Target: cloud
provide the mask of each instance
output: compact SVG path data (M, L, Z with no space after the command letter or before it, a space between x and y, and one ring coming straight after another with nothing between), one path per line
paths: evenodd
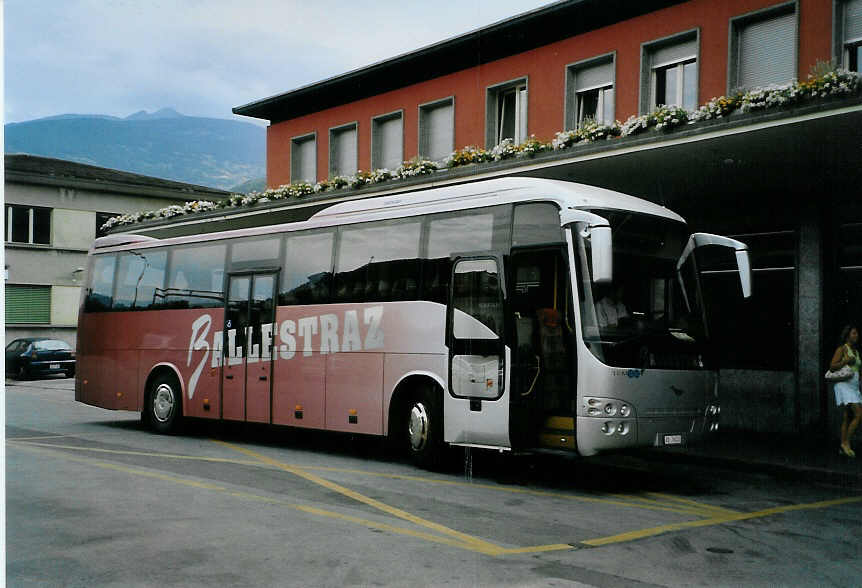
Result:
M124 116L132 112L170 106L187 115L230 117L232 107L290 90L472 30L544 3L521 0L442 0L436 3L408 3L391 0L342 1L214 0L66 0L7 0L5 7L5 109L7 122L71 112Z

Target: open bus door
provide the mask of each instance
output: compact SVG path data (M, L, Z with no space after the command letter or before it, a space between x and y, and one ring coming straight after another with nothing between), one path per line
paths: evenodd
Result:
M453 254L453 266L450 284L447 330L449 389L444 402L445 440L458 444L493 447L509 447L508 406L505 377L506 371L506 357L504 313L504 278L502 256L494 253L482 253L466 255Z
M575 449L575 410L574 365L571 332L572 322L568 271L563 249L559 247L533 247L513 250L509 261L509 311L513 322L512 343L511 435L513 447L527 449L540 447L559 449Z

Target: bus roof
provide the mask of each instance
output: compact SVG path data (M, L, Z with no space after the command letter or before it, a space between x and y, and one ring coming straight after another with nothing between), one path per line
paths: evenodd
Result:
M97 239L93 248L115 250L206 241L235 237L251 236L364 222L522 202L555 202L561 209L610 210L627 211L649 215L685 223L684 218L663 206L625 194L593 186L560 180L523 177L506 177L392 195L355 200L335 204L315 214L306 221L247 228L162 239L123 234L121 239L110 236Z
M507 177L427 190L411 194L403 194L343 202L327 208L313 215L310 220L334 219L343 222L356 216L378 216L374 213L383 213L389 216L397 210L397 217L430 212L428 208L435 208L434 213L444 210L470 208L505 203L535 200L549 200L557 202L561 208L613 210L623 210L667 218L685 223L682 217L663 206L638 198L603 188L561 180L521 177Z

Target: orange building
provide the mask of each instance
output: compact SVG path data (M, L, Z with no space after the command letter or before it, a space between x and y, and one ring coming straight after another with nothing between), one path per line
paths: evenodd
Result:
M428 47L234 109L234 113L269 120L267 139L267 183L272 187L299 181L315 182L364 170L394 167L415 156L442 161L454 150L468 145L491 148L507 138L518 144L532 135L545 141L587 122L620 121L653 111L658 105L676 105L692 111L716 97L802 79L827 62L858 72L862 48L862 0L693 0L683 1L571 0L553 4ZM440 172L435 183L517 174L574 180L626 192L669 206L687 218L694 229L733 235L749 244L754 256L755 294L749 304L719 308L714 334L722 359L723 420L731 427L762 431L837 430L835 410L822 376L843 323L862 320L862 207L859 190L862 129L862 100L856 91L838 96L735 113L730 116L609 141L594 142L547 155ZM717 298L729 283L717 269L704 280Z

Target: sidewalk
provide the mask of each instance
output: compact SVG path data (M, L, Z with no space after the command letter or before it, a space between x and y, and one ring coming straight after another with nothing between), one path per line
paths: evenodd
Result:
M803 435L772 435L739 431L722 431L711 439L698 446L650 451L650 458L660 460L695 463L748 471L756 471L784 478L826 481L862 490L862 441L858 435L855 447L860 455L852 460L838 453L838 442L821 437L807 437Z

